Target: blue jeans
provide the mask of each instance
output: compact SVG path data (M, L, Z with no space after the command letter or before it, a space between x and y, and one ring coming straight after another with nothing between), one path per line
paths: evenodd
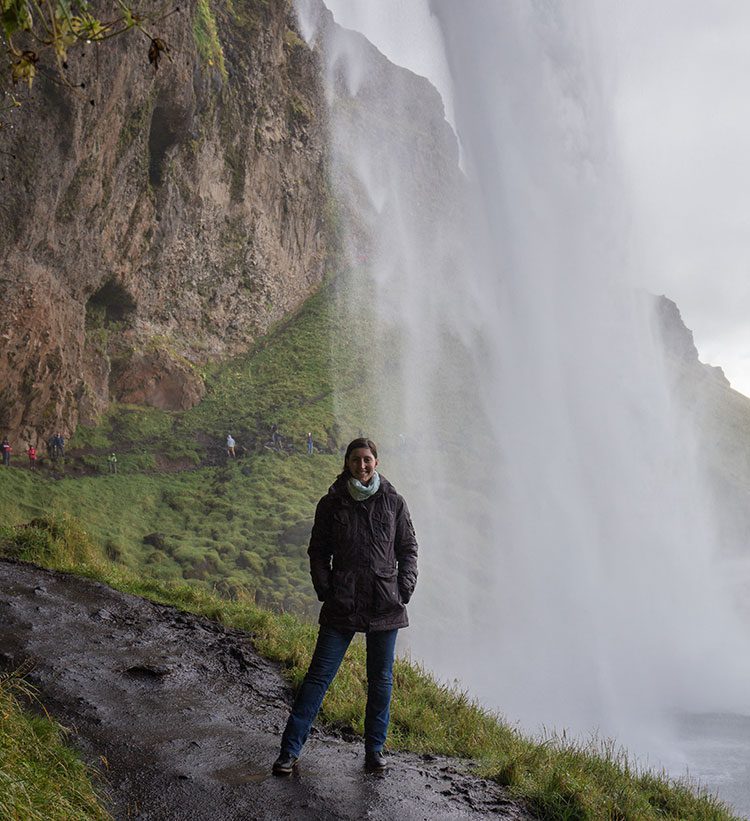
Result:
M307 738L312 724L319 710L326 692L336 673L354 635L354 631L342 631L326 626L321 626L311 663L296 698L282 737L281 752L298 757ZM385 742L390 714L390 704L393 680L392 672L398 629L366 633L368 695L365 717L365 747L368 752L380 752Z

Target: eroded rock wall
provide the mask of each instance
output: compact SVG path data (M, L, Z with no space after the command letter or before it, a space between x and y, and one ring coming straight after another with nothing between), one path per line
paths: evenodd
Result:
M300 305L322 280L326 255L325 109L316 57L299 37L291 4L285 0L192 0L156 26L171 52L156 72L147 61L149 38L137 32L71 52L67 76L77 89L64 88L44 64L23 107L7 115L0 137L0 274L4 310L0 319L0 432L34 443L58 429L70 434L79 422L93 422L112 399L173 409L188 408L203 396L202 364L245 350L269 327ZM218 38L205 28L207 8L217 22Z

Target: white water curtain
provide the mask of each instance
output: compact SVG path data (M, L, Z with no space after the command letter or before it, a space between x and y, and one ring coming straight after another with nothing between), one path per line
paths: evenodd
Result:
M674 710L747 709L747 644L725 593L717 539L690 426L670 395L668 374L651 326L651 300L627 282L627 203L613 149L607 92L590 20L592 3L447 0L411 4L412 16L421 8L424 22L408 35L441 65L452 91L451 116L460 139L461 157L441 116L424 129L425 112L413 102L422 87L412 74L395 72L384 83L377 58L362 37L325 25L313 0L296 4L305 36L324 50L330 100L334 175L350 239L352 288L379 318L371 353L377 433L384 441L384 473L394 480L411 506L422 550L420 584L410 609L409 650L445 679L456 679L485 702L532 731L544 727L611 735L639 750L654 750ZM449 172L427 164L439 156Z

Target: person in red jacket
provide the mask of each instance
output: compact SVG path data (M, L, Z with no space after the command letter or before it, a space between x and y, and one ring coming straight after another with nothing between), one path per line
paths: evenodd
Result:
M37 452L35 447L31 443L28 447L26 452L28 456L30 469L34 470L36 468Z

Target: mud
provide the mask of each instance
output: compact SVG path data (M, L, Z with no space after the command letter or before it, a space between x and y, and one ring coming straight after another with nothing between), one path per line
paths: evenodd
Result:
M104 798L115 818L166 821L345 819L375 819L379 821L434 821L438 819L526 819L530 816L504 796L499 786L471 775L463 762L437 757L391 752L389 771L380 775L364 773L362 743L314 729L295 774L285 779L269 774L292 697L278 666L256 655L249 635L115 590L99 583L21 563L0 560L0 666L7 670L30 664L29 680L38 688L41 702L56 719L72 730L71 740L102 774Z

